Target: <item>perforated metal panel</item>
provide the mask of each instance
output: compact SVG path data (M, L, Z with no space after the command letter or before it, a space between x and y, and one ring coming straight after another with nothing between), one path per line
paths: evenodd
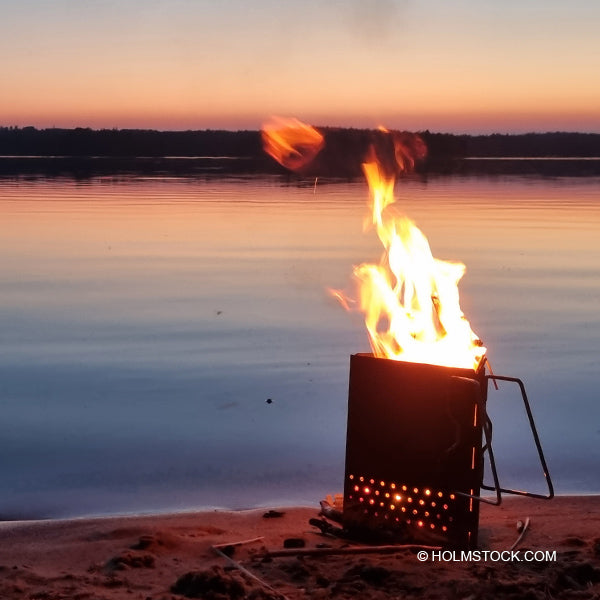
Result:
M480 416L485 413L486 385L484 369L477 371L403 362L375 358L371 355L359 354L351 356L344 498L344 527L359 534L377 534L405 541L431 542L456 547L473 547L477 540L479 504L467 495L479 495L483 471L482 458L482 427Z

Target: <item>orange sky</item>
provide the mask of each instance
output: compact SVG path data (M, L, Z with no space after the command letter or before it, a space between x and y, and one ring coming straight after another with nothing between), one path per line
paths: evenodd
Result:
M600 45L597 41L600 4L586 0L505 0L501 4L492 0L379 0L367 3L357 0L333 0L325 7L316 1L292 2L224 0L218 3L205 0L98 2L23 0L3 10L0 43L0 125L135 127L164 129L257 128L271 114L293 115L316 124L377 126L462 132L576 130L600 132Z

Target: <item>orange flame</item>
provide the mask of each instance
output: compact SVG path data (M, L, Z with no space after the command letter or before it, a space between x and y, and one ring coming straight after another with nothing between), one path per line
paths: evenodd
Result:
M354 268L354 275L359 282L360 294L360 308L365 314L365 321L373 353L377 357L447 366L477 369L486 351L466 320L459 304L458 283L466 270L464 264L442 261L433 257L426 237L410 219L392 213L389 208L394 202L394 177L386 175L373 156L362 166L371 192L372 223L385 250L379 265L362 264ZM399 167L414 164L414 155L407 146L395 144Z
M370 190L372 203L369 224L374 226L384 249L380 264L362 264L354 268L354 275L359 285L359 308L365 315L365 322L374 356L384 358L446 366L478 369L486 351L460 310L458 284L465 271L464 264L442 261L433 257L426 237L410 219L393 213L395 175L412 170L417 162L426 156L426 147L420 136L406 132L390 131L380 126L373 134L373 143L363 168ZM262 137L265 151L287 168L297 171L309 164L324 146L324 136L314 128L296 119L273 118L263 126ZM347 310L354 310L355 301L338 290L329 290Z
M316 129L294 118L272 117L268 122L264 124L261 132L264 150L286 168L295 171L299 170L310 163L324 146L324 138Z

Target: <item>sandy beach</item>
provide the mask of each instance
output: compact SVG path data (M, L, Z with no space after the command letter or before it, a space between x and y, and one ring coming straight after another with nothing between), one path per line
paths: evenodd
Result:
M48 521L6 522L0 524L0 597L7 600L111 599L124 598L163 600L187 597L213 599L238 598L501 598L598 598L600 594L600 496L579 496L542 501L523 498L506 498L501 507L482 506L480 521L479 554L471 554L471 560L460 560L460 553L435 555L428 549L425 560L419 560L416 548L379 551L353 542L322 535L308 520L319 516L319 507L223 511ZM500 560L519 538L518 523L529 519L529 525L510 560Z

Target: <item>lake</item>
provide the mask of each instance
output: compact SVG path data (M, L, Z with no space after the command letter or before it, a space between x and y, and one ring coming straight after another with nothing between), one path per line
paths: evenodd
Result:
M316 504L327 494L343 491L349 354L370 351L361 315L345 312L326 288L349 288L353 264L378 260L381 250L373 231L362 233L369 195L364 182L291 181L276 177L130 177L0 179L2 234L0 238L0 326L2 330L0 452L2 480L0 515L5 518L58 517L219 507L242 508L265 505ZM600 493L600 405L598 398L600 319L600 177L474 177L436 176L397 183L398 207L427 234L435 257L465 262L468 270L460 286L462 309L485 344L495 373L524 379L557 493ZM489 405L501 484L545 491L518 391L505 386L498 392L490 390Z

